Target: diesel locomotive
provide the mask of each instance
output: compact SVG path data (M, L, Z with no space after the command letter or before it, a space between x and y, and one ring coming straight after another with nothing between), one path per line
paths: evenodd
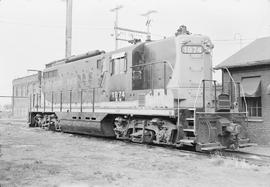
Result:
M232 89L228 92L217 88L216 81L212 80L212 53L213 45L209 37L197 34L192 34L185 32L161 40L140 42L133 45L109 52L98 50L52 62L47 65L40 75L40 93L31 95L29 118L29 123L31 127L39 126L62 132L108 137L142 143L169 145L177 147L192 146L198 151L209 151L219 149L236 149L252 145L248 137L246 111L241 111L238 104L240 99L240 90L234 82L230 82Z

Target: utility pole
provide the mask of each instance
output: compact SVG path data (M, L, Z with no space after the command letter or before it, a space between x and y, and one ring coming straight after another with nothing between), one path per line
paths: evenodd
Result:
M37 72L39 84L38 88L39 88L37 100L37 110L38 112L38 108L41 107L41 101L42 87L42 72L41 70L29 69L26 71L31 72Z
M143 14L140 15L146 17L146 21L147 31L147 39L145 40L150 41L151 41L150 27L151 21L150 15L154 13L158 13L157 12L156 10L149 10L149 11Z
M72 0L66 0L66 46L65 57L67 58L71 56L71 50L72 34Z
M13 84L12 89L12 117L14 117L15 101L14 97L15 95L15 89ZM1 1L2 0L0 0L0 1Z
M118 28L117 30L118 26L118 13L119 9L124 8L122 7L124 6L121 5L117 6L109 11L114 12L115 12L115 20L114 27L115 35L114 33L115 37L115 50L118 49L118 37L117 39L118 35Z

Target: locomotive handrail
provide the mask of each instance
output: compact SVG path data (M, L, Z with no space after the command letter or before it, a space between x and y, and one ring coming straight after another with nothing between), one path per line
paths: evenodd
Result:
M230 113L231 114L246 114L246 112L233 112L229 111L231 112L196 112L199 114L226 114Z
M74 90L70 90L66 89L68 90L62 90L58 92L50 91L52 92L44 92L43 95L43 112L45 112L47 107L46 104L45 99L46 101L46 95L49 94L47 95L52 94L48 97L51 97L51 105L50 105L52 113L54 110L54 93L60 93L60 102L58 107L56 108L59 108L60 112L62 112L63 106L63 92L65 92L69 93L69 102L66 104L69 104L69 110L67 111L71 112L72 110L72 91ZM82 89L80 91L80 112L82 112L83 106L83 102L82 100L84 91L93 91L92 102L92 111L94 114L95 110L95 91L96 89L100 89L102 87L90 87L92 88ZM32 110L32 106L35 107L35 102L37 102L36 109L37 113L39 108L41 109L42 108L41 99L39 100L38 98L39 94L38 93L36 94L32 93L34 94L30 94L29 98L30 102L30 111ZM40 101L40 105L38 104ZM33 97L36 96L38 96L37 97ZM36 98L38 99L36 100L35 98ZM32 102L33 100L33 104Z
M200 91L201 85L203 80L201 80L199 86L197 90L196 96L194 104L194 134L196 131L196 124L197 126L196 121L196 112L197 114L196 109L196 105L199 94L199 89Z
M129 68L132 68L144 66L152 65L162 63L167 63L173 72L173 68L171 64L172 63L170 63L167 61L157 61L159 62L154 62L141 64L132 66Z
M199 86L197 90L196 96L194 104L194 108L196 108L196 105L199 94L199 91L201 87L203 80L200 80Z
M225 66L226 71L227 71L229 76L233 82L235 87L235 92L236 90L236 84L228 68L226 67ZM243 96L245 104L246 113L248 113L247 108L247 103L245 97L245 95ZM244 93L243 90L244 91L242 86L241 85L240 83L240 88L241 88L243 93ZM236 101L236 98L235 99Z
M225 67L226 71L227 71L229 76L233 82L234 83L235 91L236 89L236 84L230 72L227 67ZM236 99L235 98L235 100L236 100Z
M239 83L241 82L235 82L233 79L233 81L235 84L236 86L236 84L240 86L238 87L239 89L239 94L238 92L240 98L240 90L241 90L243 94L244 92L244 90L242 84ZM244 94L243 96L245 107L245 112L248 113L247 106L246 98ZM224 86L225 84L223 83L232 83L228 81L223 81L222 92L224 92ZM236 90L235 91L236 93Z
M172 72L173 72L173 68L171 64L172 63L167 62L169 61L163 60L165 61L160 61L147 63L136 65L129 67L132 68L147 66L150 66L151 70L150 68L151 74L151 79L150 77L151 81L150 79L151 83L151 89L153 94L153 82L152 82L153 80L152 75L153 77L152 72L152 65L159 64L163 63L164 65L164 70L163 68L164 74L164 84L163 82L164 86L163 84L164 88L164 93L167 94L166 81L166 65L164 64L168 64Z
M152 65L150 66L161 63L168 64L172 72L174 71L173 67L171 63L165 60L166 61L151 62L152 63L143 64L135 65L130 67L130 68L134 68L138 67L147 66ZM179 104L180 106L179 99L180 101L179 96L179 95L178 93L177 104L177 125L181 124L180 123L180 111ZM164 67L164 90L166 90L165 79L165 77L166 71ZM178 90L176 91L180 91L178 89L181 87L177 86L179 87L174 87ZM194 122L194 130L195 128L195 120ZM195 116L195 110L194 112L194 118ZM152 77L151 78L152 80Z

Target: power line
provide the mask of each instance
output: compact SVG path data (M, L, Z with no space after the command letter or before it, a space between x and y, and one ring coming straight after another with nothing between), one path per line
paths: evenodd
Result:
M239 39L214 39L211 41L215 41L220 42L218 41L222 42L225 42L238 41L239 43ZM240 40L245 41L249 41L257 39L258 38L245 38L247 39L243 38Z
M36 24L28 23L18 22L3 20L0 19L0 24L10 24L18 26L25 26L34 27L45 28L60 29L64 29L65 27L65 25L52 25L40 24ZM96 30L111 30L111 28L109 27L91 27L84 25L74 25L73 28L76 29ZM238 42L239 44L239 39L212 39L213 42L222 42L226 43L233 42ZM248 41L252 41L258 39L256 38L243 38L241 39L243 43L248 43ZM163 38L167 38L167 36L160 34L155 33L151 33L151 35L156 36Z
M33 27L46 28L63 29L65 28L65 25L54 25L56 26L48 25L27 23L17 22L2 20L0 20L0 23L7 24L12 24L18 26L28 26ZM111 31L111 28L107 27L90 27L82 25L76 25L74 26L73 27L73 28L80 29L91 29L104 30L108 30L110 29Z

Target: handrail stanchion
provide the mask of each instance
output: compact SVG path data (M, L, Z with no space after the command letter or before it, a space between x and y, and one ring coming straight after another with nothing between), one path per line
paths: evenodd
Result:
M238 94L237 92L237 97L238 101L237 99L238 107L239 112L241 110L242 112L242 106L240 106L241 101L240 96L240 82L238 82L237 84L237 88Z
M82 112L83 98L83 90L81 90L80 97L80 112Z
M232 80L230 80L230 96L231 104L230 108L232 108L233 98L233 87L232 83L233 85Z
M30 101L30 108L29 108L31 113L32 109L32 94L30 94L30 99L29 97Z
M69 112L73 111L72 110L72 90L70 90L70 101L69 99L70 103L68 104L70 104L70 108Z
M61 90L60 95L60 112L62 112L62 103L64 102L62 100L63 94Z
M39 94L37 92L37 97L36 95L37 100L36 109L38 113L39 110Z
M53 103L54 102L53 91L51 97L52 97L51 104L52 102L51 109L52 113L54 108Z
M167 95L166 82L166 63L165 60L163 64L165 64L163 66L164 70L163 74L164 72L164 94Z
M180 133L179 135L180 131L179 132L180 124L180 109L179 105L180 105L179 93L179 89L177 86L177 127L178 135L177 133L178 137L176 138L179 138Z
M153 67L151 63L150 68L150 86L152 95L154 95L154 92L153 85L154 87L153 82Z
M44 94L43 105L43 110L45 113L46 109L46 105L45 107L46 103L45 101L46 95L45 91L44 93L43 96Z
M36 95L33 93L33 110L34 112L36 107L34 106L36 105L35 100Z
M93 96L92 100L93 98L92 103L92 111L94 114L95 110L95 88L93 88Z
M205 113L205 80L201 80L203 81L203 110Z
M216 84L216 80L214 80L214 97L215 107L215 111L217 111L217 100L216 96L217 96Z

